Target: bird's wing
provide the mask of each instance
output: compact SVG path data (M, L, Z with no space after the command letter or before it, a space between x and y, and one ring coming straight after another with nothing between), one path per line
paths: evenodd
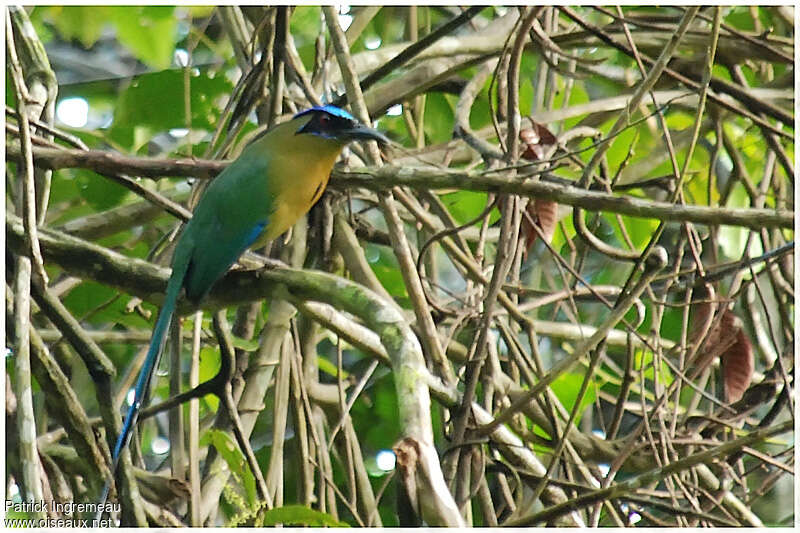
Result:
M215 212L211 214L207 227L198 231L198 235L203 235L202 242L195 242L192 249L184 282L187 298L192 301L198 302L206 295L213 285L230 267L240 256L247 249L254 243L267 225L268 219L253 221L239 221L228 218L223 220L223 214Z

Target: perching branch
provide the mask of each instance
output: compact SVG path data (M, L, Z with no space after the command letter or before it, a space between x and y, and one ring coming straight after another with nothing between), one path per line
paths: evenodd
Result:
M637 217L658 219L667 221L738 226L754 229L769 228L793 228L794 218L792 211L781 209L729 208L672 204L578 188L561 184L564 180L548 173L527 175L523 169L518 179L507 179L502 170L487 172L453 170L430 167L401 167L386 165L378 169L366 168L348 172L334 168L329 186L334 189L361 188L378 191L393 186L405 186L415 189L458 189L499 193L508 193L551 200L589 210L611 212ZM114 168L116 172L147 177L176 176L211 177L225 168L225 162L196 160L189 164L187 160L162 160L126 157L102 151L61 150L33 147L34 164L48 168L87 168L98 171L109 172ZM20 152L7 144L7 160L14 160ZM537 175L540 181L527 179Z

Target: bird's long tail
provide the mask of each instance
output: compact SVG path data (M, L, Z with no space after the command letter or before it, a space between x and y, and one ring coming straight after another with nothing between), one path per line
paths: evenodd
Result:
M167 333L176 308L177 301L183 282L185 271L185 267L176 272L177 266L174 266L172 275L168 283L164 302L159 312L154 328L146 358L139 374L134 393L134 399L128 410L114 448L112 456L111 476L115 475L121 454L129 441L151 381L167 338ZM110 488L112 479L107 479L100 501L105 504Z

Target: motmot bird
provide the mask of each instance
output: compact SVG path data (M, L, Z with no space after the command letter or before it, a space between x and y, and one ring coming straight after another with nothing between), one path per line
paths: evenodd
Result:
M361 124L346 111L330 105L311 108L297 114L290 120L274 127L252 141L230 165L214 179L202 197L178 240L172 260L172 272L168 282L163 303L155 323L149 348L135 388L134 399L128 411L113 452L112 473L116 471L121 452L127 445L166 339L167 334L182 288L187 299L196 304L205 297L213 285L249 247L262 245L282 234L313 206L323 193L336 160L345 146L353 140L374 140L384 144L390 141L379 132ZM107 496L108 484L103 499Z

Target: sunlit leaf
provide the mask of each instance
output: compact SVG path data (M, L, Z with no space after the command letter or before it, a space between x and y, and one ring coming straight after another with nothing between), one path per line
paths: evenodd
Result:
M468 191L458 191L451 193L443 194L441 197L442 202L447 206L448 210L458 224L464 224L475 218L486 208L487 194L482 192Z
M320 512L301 505L289 505L271 509L263 513L260 518L261 524L266 527L272 527L279 524L288 525L301 525L309 527L349 527L349 524L338 520L329 514Z
M643 374L645 378L650 380L654 379L655 375L653 353L646 350L635 350L634 367L636 372L638 373L640 369L644 369ZM673 376L671 371L666 362L662 361L658 373L659 379L663 386L668 386L673 380Z
M565 373L560 376L551 384L551 388L565 409L571 411L574 407L581 387L584 380L584 374L576 373ZM582 399L576 415L575 422L577 424L588 406L594 402L596 395L596 384L593 378L590 376L590 382L586 391Z
M226 462L231 470L243 483L247 499L250 506L254 505L256 501L256 486L255 479L247 464L246 460L232 436L218 429L209 429L200 440L200 445L213 445Z
M49 6L50 18L61 36L68 40L73 38L79 40L87 49L94 45L100 37L102 30L108 19L108 7L95 5L89 6Z
M134 130L147 136L134 144L140 146L155 133L186 127L185 105L186 93L184 73L180 70L167 70L137 76L123 93L115 112L111 135L129 145L134 142ZM189 77L190 89L189 93L191 114L191 127L212 130L216 122L219 113L214 103L218 97L227 94L231 87L230 82L221 76L213 76L208 72L201 72Z
M455 119L453 107L448 101L442 93L431 93L427 95L425 103L425 122L424 126L425 132L428 142L432 144L445 142L451 139Z
M115 24L119 41L128 47L138 59L155 69L166 69L171 64L174 47L174 42L177 20L174 16L174 7L168 6L114 6L109 8L109 17Z

